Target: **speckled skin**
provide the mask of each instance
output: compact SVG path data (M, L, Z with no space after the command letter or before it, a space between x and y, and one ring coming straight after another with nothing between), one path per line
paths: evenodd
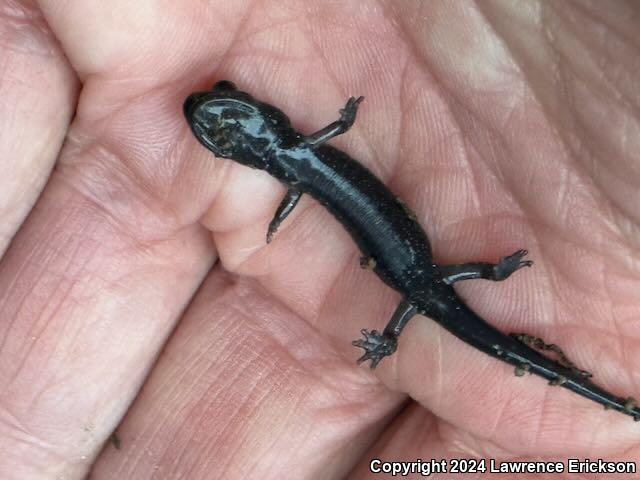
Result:
M408 321L417 313L429 316L463 341L488 354L516 367L516 374L530 372L610 408L640 419L640 412L633 399L615 396L593 384L588 373L578 369L566 359L559 348L540 348L542 341L526 335L508 336L495 329L466 306L450 285L456 281L471 278L502 280L517 270L533 262L520 260L527 252L522 250L502 259L498 264L480 263L450 266L434 264L427 235L408 208L378 179L366 168L343 152L324 143L329 139L348 130L355 119L359 99L350 99L341 113L340 119L311 136L306 136L294 130L283 112L238 90L228 81L216 83L212 91L195 93L189 96L184 103L185 116L197 140L219 157L231 159L246 166L265 170L289 188L292 195L285 208L281 207L270 227L269 240L279 224L293 208L302 193L309 194L329 210L350 234L364 255L363 265L371 267L382 280L401 294L404 299L383 333L362 330L365 338L352 343L366 351L359 361L370 360L373 369L383 357L393 354L397 347L397 338ZM561 353L562 361L554 361L530 346Z

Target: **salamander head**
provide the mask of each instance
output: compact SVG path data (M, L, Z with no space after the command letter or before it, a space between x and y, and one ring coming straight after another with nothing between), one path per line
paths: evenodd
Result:
M279 132L284 128L290 128L285 116L280 111L258 101L246 93L237 90L234 84L225 80L215 84L211 91L193 93L185 100L183 108L185 116L195 136L200 143L219 157L228 158L253 168L266 169L269 157L268 153L280 139Z

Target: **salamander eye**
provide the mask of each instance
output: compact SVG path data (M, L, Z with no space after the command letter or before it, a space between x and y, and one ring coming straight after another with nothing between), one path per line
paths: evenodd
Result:
M237 89L236 85L232 82L227 80L222 80L215 83L212 89L214 91L236 91Z

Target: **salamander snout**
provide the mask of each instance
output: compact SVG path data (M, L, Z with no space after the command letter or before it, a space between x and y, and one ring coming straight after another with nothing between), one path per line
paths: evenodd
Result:
M217 156L234 160L239 163L255 168L266 169L268 153L278 138L272 128L272 114L262 112L258 103L245 93L233 89L229 82L218 83L214 89L208 92L195 92L188 96L183 103L183 109L187 122L198 141Z

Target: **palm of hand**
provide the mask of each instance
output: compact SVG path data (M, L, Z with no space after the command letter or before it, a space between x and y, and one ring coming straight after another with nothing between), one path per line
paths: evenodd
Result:
M0 441L13 472L47 471L82 476L124 413L118 432L124 449L105 448L94 467L95 475L174 478L187 470L191 479L217 475L279 478L294 467L297 477L366 475L369 458L397 459L470 457L557 459L598 454L612 460L639 456L640 434L632 421L534 378L514 379L506 366L471 349L428 320L416 317L401 336L399 351L380 365L378 379L353 363L358 354L349 343L362 327L382 327L398 297L358 264L356 247L329 214L307 197L266 247L265 229L283 192L269 176L209 156L192 138L179 112L183 97L223 77L284 110L298 129L309 133L332 120L348 95L367 95L354 128L333 142L366 164L413 208L431 237L437 262L493 260L518 248L528 247L536 265L501 284L476 283L459 287L473 308L505 331L529 331L561 345L578 365L593 371L597 382L615 392L640 395L640 386L634 377L638 311L637 213L634 209L640 175L633 161L638 119L633 116L632 75L624 66L633 49L623 21L598 12L550 6L524 17L487 3L482 7L368 3L318 5L312 2L201 5L189 3L113 18L114 7L71 2L58 9L42 2L46 17L83 84L76 115L45 191L0 264L0 380L9 387L0 397ZM55 118L52 137L62 138L75 103L70 70L59 57L47 64L50 88L35 95L29 121ZM618 49L590 34L595 28L610 28ZM33 40L51 48L51 38L33 30ZM28 212L29 200L14 199L16 212ZM43 131L30 125L26 134L41 141ZM23 449L7 448L19 436Z

